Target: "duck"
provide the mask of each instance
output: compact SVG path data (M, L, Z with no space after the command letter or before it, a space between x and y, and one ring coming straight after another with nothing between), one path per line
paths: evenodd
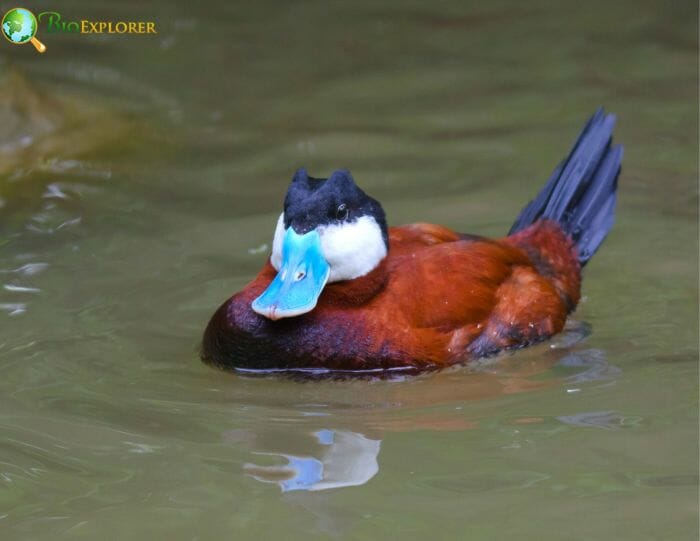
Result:
M328 178L314 178L302 167L293 174L274 232L270 253L260 273L245 287L225 301L214 313L204 331L200 358L211 366L239 372L360 373L422 372L470 362L541 342L561 332L581 297L581 272L613 227L623 147L612 142L616 117L600 108L589 118L566 158L558 165L540 192L523 209L504 238L492 238L456 232L444 226L426 223L389 227L382 205L358 186L348 169L335 170Z

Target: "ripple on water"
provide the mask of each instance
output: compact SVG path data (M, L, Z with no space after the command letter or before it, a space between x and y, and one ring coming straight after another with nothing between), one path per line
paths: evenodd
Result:
M23 303L0 303L0 310L4 311L10 316L14 316L22 314L27 310L27 304Z
M494 492L512 489L524 489L549 480L552 476L544 472L531 471L512 471L494 472L489 474L481 473L453 473L421 479L418 485L446 492L457 493L483 493Z
M41 292L40 288L27 284L24 280L34 277L47 269L49 265L44 262L36 262L32 263L25 263L17 267L6 269L0 269L0 275L10 276L11 280L3 285L3 290L9 294L7 299L0 298L0 311L4 311L8 316L16 316L26 312L29 301L24 302L24 299L16 300L18 296L24 294L35 295Z
M575 414L555 417L561 422L571 426L587 428L595 428L609 430L616 430L620 428L633 427L639 426L643 419L638 416L626 416L614 411L592 411L590 412L583 412Z

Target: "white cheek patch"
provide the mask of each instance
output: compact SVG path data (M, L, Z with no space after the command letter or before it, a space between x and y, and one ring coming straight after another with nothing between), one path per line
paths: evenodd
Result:
M363 216L352 222L320 226L317 230L320 236L323 254L330 267L330 274L328 282L350 280L365 275L375 268L387 254L387 250L382 234L381 229L374 218L370 216Z
M282 263L282 248L285 234L284 221L284 212L279 217L274 234L272 248L272 253L270 257L270 261L275 270L279 271Z

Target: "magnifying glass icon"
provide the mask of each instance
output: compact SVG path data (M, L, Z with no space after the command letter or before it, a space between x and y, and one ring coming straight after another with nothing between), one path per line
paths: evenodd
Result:
M35 47L38 52L42 53L46 51L46 46L39 40L35 37L37 32L38 26L37 20L34 14L30 11L24 8L12 8L4 16L0 25L0 30L5 37L10 43L18 45L24 44L29 42Z

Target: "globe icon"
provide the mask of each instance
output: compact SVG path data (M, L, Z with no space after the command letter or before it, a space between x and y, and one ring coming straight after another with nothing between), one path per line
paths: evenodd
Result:
M31 42L39 52L44 52L46 48L40 41L35 38L37 30L37 20L32 12L23 8L13 8L6 13L0 23L3 35L13 44L22 44Z

